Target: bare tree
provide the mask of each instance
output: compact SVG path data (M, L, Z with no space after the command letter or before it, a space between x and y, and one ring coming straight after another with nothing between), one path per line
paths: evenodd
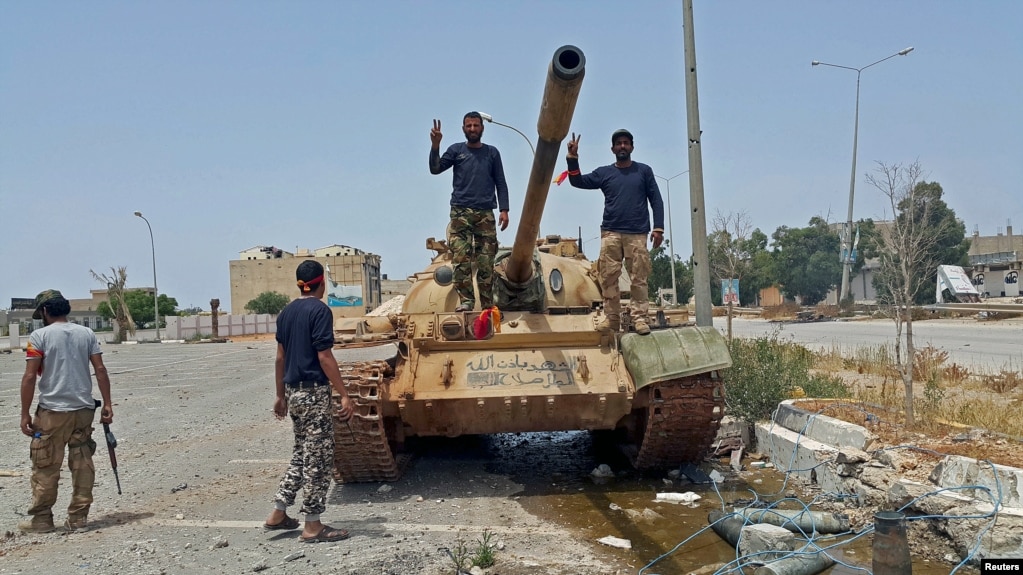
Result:
M118 343L125 341L127 333L135 335L135 324L125 299L126 267L122 266L117 268L111 267L111 275L98 274L92 270L89 271L97 281L106 285L108 302L118 327L115 338Z
M919 162L904 165L878 162L876 174L867 174L867 181L884 195L893 216L891 222L876 227L880 266L876 281L880 283L878 294L879 303L889 309L896 327L895 362L905 388L905 420L907 427L915 424L913 401L913 371L915 352L913 333L912 309L917 293L923 285L917 278L924 277L940 263L935 256L935 246L949 220L935 220L931 217L934 206L933 196L922 191L922 169Z
M712 229L710 241L711 271L718 280L741 279L749 269L750 257L748 242L752 228L752 223L748 214L744 211L723 214L718 210L712 220ZM727 303L727 337L731 341L732 335L733 299L728 299Z

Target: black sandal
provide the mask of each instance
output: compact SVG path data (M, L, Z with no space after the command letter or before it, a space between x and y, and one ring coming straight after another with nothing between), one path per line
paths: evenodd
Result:
M297 529L300 525L300 520L285 515L283 520L276 524L264 523L264 530L268 531L277 530L292 530Z
M334 542L344 540L350 538L350 533L345 529L336 529L328 525L324 525L320 532L316 535L312 537L298 537L303 543Z

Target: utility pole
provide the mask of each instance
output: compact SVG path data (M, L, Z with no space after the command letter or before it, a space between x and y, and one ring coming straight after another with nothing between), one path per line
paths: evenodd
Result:
M693 30L693 0L683 0L685 83L687 116L688 149L693 257L694 288L697 326L712 326L712 303L710 289L710 271L705 212L702 161L701 132L699 120L695 46L695 38Z

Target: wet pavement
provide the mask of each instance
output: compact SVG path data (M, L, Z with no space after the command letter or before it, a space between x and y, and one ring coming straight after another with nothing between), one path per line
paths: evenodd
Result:
M646 473L633 470L618 448L613 433L549 432L425 439L419 446L420 456L432 459L482 459L487 472L505 476L523 487L513 497L530 513L564 526L567 536L592 541L608 536L628 539L633 547L627 550L608 548L608 552L637 572L645 575L686 573L705 566L725 564L736 560L736 551L708 527L708 512L759 501L765 504L789 497L798 497L809 504L811 498L798 496L795 485L784 481L784 476L770 468L731 473L726 465L706 462L700 468L706 473L716 470L726 478L716 489L710 484L694 484L684 476L674 479L662 471ZM871 567L871 538L867 536L842 546L838 558L849 565L838 565L823 573L840 574L863 573ZM692 505L654 501L657 492L693 492L701 497ZM915 574L946 574L951 567L922 561L914 561ZM615 474L609 478L594 478L591 473L599 464L607 464ZM795 509L800 503L793 498L780 507Z

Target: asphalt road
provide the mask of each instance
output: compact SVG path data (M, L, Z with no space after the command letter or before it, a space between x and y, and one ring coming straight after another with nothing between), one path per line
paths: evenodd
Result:
M913 322L915 346L922 347L929 345L948 352L950 361L986 373L995 373L1003 369L1019 372L1023 369L1023 320L980 321L976 319L936 319ZM853 354L857 349L874 348L884 345L895 346L895 324L889 320L826 321L802 323L779 322L757 319L733 318L733 334L742 337L768 336L777 333L778 337L802 344L812 349L839 349L845 354ZM714 317L714 325L724 333L726 329L726 317Z
M324 522L351 530L353 538L336 544L307 544L297 541L298 531L265 533L261 528L289 456L292 439L290 423L272 418L274 341L248 343L104 345L104 358L112 379L119 469L123 495L118 495L101 433L94 436L101 444L95 456L97 482L88 532L19 535L15 527L31 502L29 440L18 431L23 353L0 353L0 523L0 573L211 574L246 572L451 575L453 562L439 548L455 548L459 539L472 543L488 528L502 547L498 554L502 575L533 573L574 574L615 573L620 558L602 553L592 541L567 535L564 528L525 510L525 486L507 474L487 472L487 457L459 457L447 443L418 459L401 481L381 488L381 484L333 485ZM64 469L55 515L58 525L64 521L71 479Z

